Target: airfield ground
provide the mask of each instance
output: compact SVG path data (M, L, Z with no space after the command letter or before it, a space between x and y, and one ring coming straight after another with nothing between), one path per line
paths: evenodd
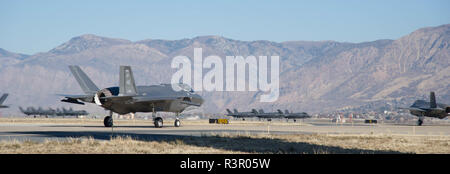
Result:
M344 153L441 153L450 154L450 126L447 122L429 123L419 127L412 124L384 124L369 125L356 120L352 123L335 124L325 119L309 119L295 123L275 120L271 122L259 121L248 121L232 120L229 125L209 124L207 120L182 120L182 127L173 127L173 120L164 120L165 128L155 128L151 120L115 120L115 125L112 129L103 127L103 120L98 119L22 118L0 118L0 153L140 153L156 153L160 154L173 153L291 153L301 154Z

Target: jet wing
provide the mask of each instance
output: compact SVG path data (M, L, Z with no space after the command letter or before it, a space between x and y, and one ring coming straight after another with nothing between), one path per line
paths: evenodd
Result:
M100 99L105 99L115 101L125 100L134 99L132 98L137 96L134 95L130 95L132 96L112 96L104 97L100 97Z
M426 110L418 108L413 108L409 107L411 108L397 108L399 109L403 109L412 111L416 111L425 112Z
M175 97L159 96L153 96L149 97L145 96L141 96L137 97L133 97L133 100L136 102L153 102L169 100L175 100L179 98L180 97Z
M65 102L71 103L84 105L84 103L77 100L88 101L93 99L94 95L73 95L61 94L57 94L58 96L62 96L66 98L60 101Z
M66 98L78 99L82 99L87 98L94 97L94 95L73 95L61 94L57 94L58 96L62 96Z
M102 97L99 99L106 99L114 101L132 100L132 102L154 102L168 100L172 100L179 99L176 97L155 97L139 96L131 95L129 96L114 96Z
M136 102L160 102L170 100L174 100L181 99L180 97L176 97L174 96L170 97L164 96L153 96L149 97L145 96L141 96L137 97L133 97L133 101ZM187 101L181 100L181 104L182 103L189 105L196 106L201 106L197 104L190 101Z
M200 104L199 104L187 101L182 101L181 103L187 104L188 105L200 107L202 105Z
M128 102L132 103L136 103L147 102L152 103L161 102L169 100L175 100L180 99L180 97L176 97L158 96L110 96L108 97L101 97L101 99L106 99L114 101L120 101L129 100ZM200 106L199 104L188 101L181 101L181 103L194 106Z
M102 105L100 101L100 99L107 100L111 102L123 102L128 104L133 103L135 102L132 100L135 95L131 95L117 96L98 97L97 93L94 98L94 102L98 105Z

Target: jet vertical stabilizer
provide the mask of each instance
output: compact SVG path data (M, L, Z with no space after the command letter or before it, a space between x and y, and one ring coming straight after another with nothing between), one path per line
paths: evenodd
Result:
M9 94L5 93L5 95L4 93L0 99L0 105L5 101Z
M82 89L85 94L94 94L98 91L99 91L98 87L93 83L87 75L83 72L79 66L70 65L69 67L72 73Z
M119 96L122 96L135 95L138 93L136 87L135 82L132 71L130 66L120 66L120 70L119 87Z
M435 93L434 92L430 92L430 108L436 108L437 106L436 102Z

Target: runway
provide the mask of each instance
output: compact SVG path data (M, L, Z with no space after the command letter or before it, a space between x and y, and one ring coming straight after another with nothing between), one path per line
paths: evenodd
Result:
M318 120L310 119L295 123L291 122L275 121L270 122L258 121L243 121L231 120L231 123L226 125L218 124L209 124L207 120L182 120L182 127L173 127L173 120L165 120L163 128L155 128L150 120L115 120L115 126L112 128L107 128L103 126L103 120L97 119L81 120L83 119L61 119L55 120L50 118L37 120L29 119L16 119L18 120L4 119L0 119L0 141L5 140L14 140L23 141L27 140L36 141L54 140L55 139L62 140L68 138L90 137L99 140L108 140L114 136L128 136L136 139L147 140L155 140L166 139L189 136L194 136L198 137L219 134L317 134L382 135L400 135L423 136L450 136L450 125L444 124L419 126L411 125L379 124L350 123L338 124L325 120Z

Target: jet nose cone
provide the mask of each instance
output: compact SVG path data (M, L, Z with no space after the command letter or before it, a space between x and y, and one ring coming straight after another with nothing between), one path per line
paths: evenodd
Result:
M192 102L196 103L200 105L202 105L204 101L204 100L200 95L196 94L192 97Z

